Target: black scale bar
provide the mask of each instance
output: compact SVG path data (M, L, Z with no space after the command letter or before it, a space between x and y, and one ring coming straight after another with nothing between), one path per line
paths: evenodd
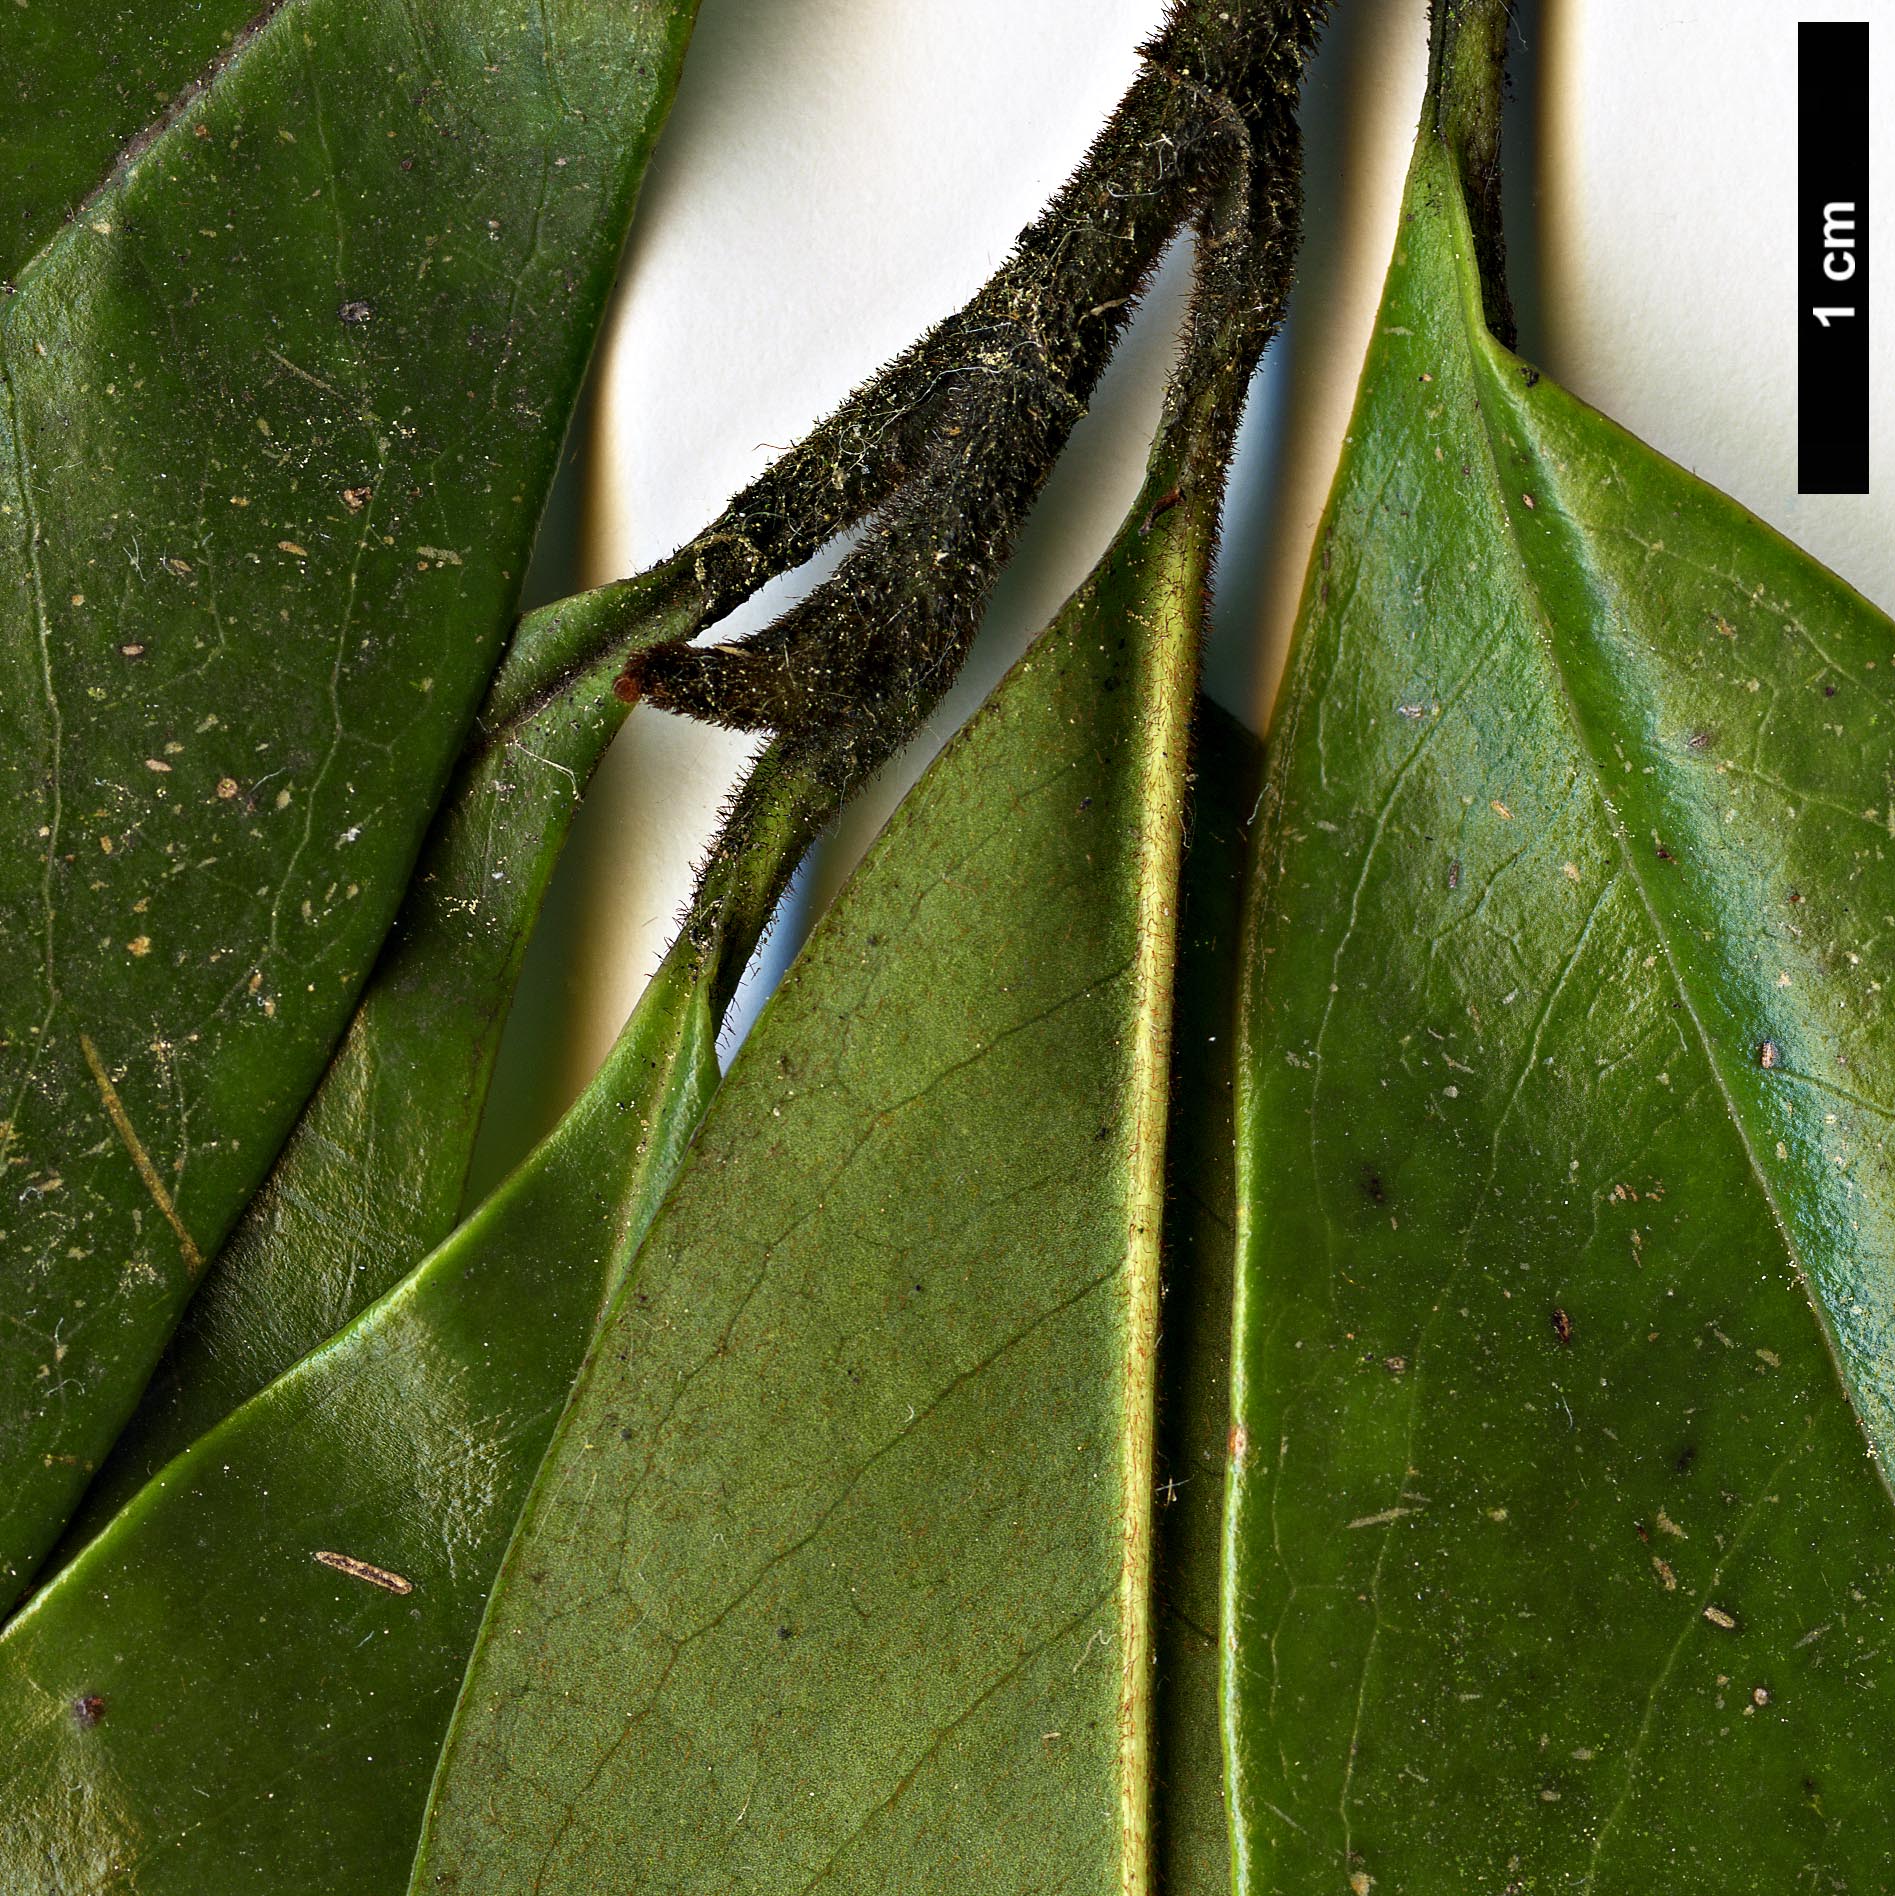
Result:
M1865 495L1869 490L1870 357L1869 24L1802 22L1798 28L1798 155L1796 243L1798 247L1798 492Z

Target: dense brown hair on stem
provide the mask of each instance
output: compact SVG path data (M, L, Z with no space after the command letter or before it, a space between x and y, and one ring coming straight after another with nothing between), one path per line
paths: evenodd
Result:
M869 379L740 494L697 537L640 575L598 590L567 636L548 607L490 690L474 743L485 745L589 677L627 706L638 701L773 738L732 803L702 871L687 923L700 945L755 935L803 852L857 787L912 736L954 681L1026 515L1081 416L1163 250L1188 226L1197 229L1196 293L1163 427L1186 447L1180 481L1221 486L1250 373L1287 300L1299 227L1301 188L1296 106L1303 68L1327 11L1327 0L1181 0L1143 53L1143 69L1079 166L980 292ZM775 578L858 526L863 537L828 580L753 637L703 648L689 642ZM670 642L646 643L661 624Z
M1287 299L1300 220L1300 162L1295 110L1302 71L1328 7L1317 0L1183 0L1143 53L1145 67L1075 173L977 296L882 370L768 472L683 553L710 622L771 574L801 562L844 526L868 520L863 540L821 586L751 638L707 647L678 642L638 654L625 673L642 698L668 709L775 739L733 802L706 864L690 925L708 934L731 895L733 862L760 821L812 841L856 787L909 739L953 682L1025 516L1082 414L1162 251L1187 225L1199 228L1198 287L1181 371L1167 413L1193 403L1191 479L1221 482L1249 374ZM746 893L746 904L775 901L781 883Z

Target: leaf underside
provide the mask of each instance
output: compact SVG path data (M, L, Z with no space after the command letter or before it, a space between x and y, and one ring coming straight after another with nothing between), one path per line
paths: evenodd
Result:
M497 653L642 167L670 96L693 8L688 0L539 7L489 0L416 7L292 0L265 17L206 88L19 266L0 318L0 1062L8 1331L0 1340L0 1592L12 1593L45 1549L136 1398L203 1264L255 1188L313 1084L388 926L426 823Z
M1170 951L1171 880L1182 780L1176 694L1187 693L1205 539L1197 509L1183 506L1143 545L1135 530L910 795L747 1039L564 1421L496 1593L445 1755L415 1890L589 1889L634 1875L642 1888L1113 1887L1143 1840L1127 1837L1126 1784L1147 1762L1136 1726L1122 1736L1125 1579L1143 1575L1144 1479L1129 1489L1125 1450L1146 1403L1141 1220L1156 1217L1164 1090L1145 975Z
M1346 454L1310 574L1293 671L1272 740L1247 970L1225 1696L1238 1887L1247 1891L1880 1887L1895 1861L1887 1728L1895 1712L1890 1501L1864 1439L1887 1433L1895 1035L1886 1010L1895 800L1888 773L1895 626L1765 527L1520 364L1489 335L1454 155L1424 134Z
M717 1080L704 970L687 951L666 962L600 1074L561 1124L473 1217L387 1297L173 1461L0 1634L0 1886L24 1896L125 1888L190 1896L254 1886L293 1896L404 1888L435 1761L494 1574L598 1316L644 1231Z
M347 1032L270 1174L202 1281L140 1403L84 1497L60 1556L93 1534L167 1461L386 1292L454 1229L504 1022L524 951L586 781L628 710L609 688L617 659L608 654L542 705L487 732L444 799L403 906ZM592 592L527 617L511 647L495 693L520 674L542 669L545 647L617 612L619 599ZM618 650L662 634L672 621L661 609L613 645Z

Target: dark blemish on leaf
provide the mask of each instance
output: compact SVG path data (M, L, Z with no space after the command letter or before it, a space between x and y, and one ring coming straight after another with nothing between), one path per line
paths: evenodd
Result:
M1835 682L1829 682L1824 685L1823 691L1826 698L1833 698L1837 693L1839 688Z
M1383 1180L1375 1170L1365 1167L1363 1171L1361 1183L1363 1191L1373 1203L1380 1205L1386 1202L1386 1190Z
M1530 389L1536 386L1541 377L1540 372L1532 365L1522 364L1521 371L1525 386Z
M1555 1307L1551 1314L1552 1327L1558 1343L1563 1347L1570 1346L1573 1338L1574 1328L1571 1317L1563 1308Z
M629 706L637 703L641 695L640 680L629 672L623 672L614 679L612 689L614 697L620 702Z
M1780 1050L1773 1041L1766 1039L1759 1044L1756 1057L1758 1066L1766 1070L1774 1069L1780 1062Z
M353 299L342 303L338 310L338 318L345 326L365 326L373 319L374 311L372 305L365 300Z
M1078 807L1080 812L1084 812L1090 809L1093 801L1092 796L1088 796L1082 799Z
M1447 874L1447 888L1451 891L1458 889L1460 885L1462 870L1462 865L1459 859L1452 859L1448 865Z
M92 1730L101 1723L105 1715L106 1703L103 1697L98 1695L87 1695L74 1700L71 1710L75 1724L82 1730Z
M776 1630L776 1636L781 1641L788 1641L792 1636L792 1629L786 1625L779 1625Z
M1674 1471L1681 1475L1689 1473L1695 1461L1698 1451L1695 1445L1685 1445L1674 1458Z
M1158 517L1179 503L1182 496L1181 487L1174 485L1169 491L1155 500L1143 520L1139 529L1141 536L1147 534Z
M404 157L399 162L399 168L404 172L412 171L415 160L411 157Z

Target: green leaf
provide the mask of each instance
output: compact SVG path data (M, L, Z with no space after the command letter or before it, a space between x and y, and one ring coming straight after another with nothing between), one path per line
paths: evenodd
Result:
M1493 51L1456 19L1488 9L1445 9L1444 110L1424 125L1356 414L1308 583L1291 680L1275 728L1255 887L1240 1087L1240 1238L1226 1608L1226 1709L1238 1888L1251 1892L1871 1888L1891 1874L1895 1766L1869 1737L1895 1719L1895 1522L1866 1442L1887 1430L1895 1045L1889 1011L1891 622L1772 532L1522 364L1489 333L1468 187L1492 126L1457 104Z
M909 796L752 1031L582 1379L502 1573L445 1752L413 1889L578 1891L635 1879L642 1890L860 1888L1144 1887L1148 1854L1152 1409L1173 928L1186 739L1215 484L1157 508L1178 474L1165 458L1098 573Z
M43 0L17 1L0 16L0 73L7 76L4 112L0 110L0 281L8 281L152 126L191 106L209 68L240 44L246 24L260 18L253 0L128 0L84 8Z
M425 8L301 0L272 11L183 115L164 125L18 271L0 307L0 780L9 826L0 835L0 1116L5 1122L8 1333L0 1341L0 1592L26 1579L139 1393L200 1271L263 1176L349 1015L494 661L645 159L670 97L693 10L690 0L530 9L477 0Z
M667 959L602 1071L557 1129L465 1225L385 1299L175 1460L0 1635L0 1770L10 1789L0 1820L0 1884L22 1896L122 1888L184 1896L251 1888L326 1895L403 1888L436 1754L493 1574L600 1310L639 1241L717 1080L706 962L687 942Z
M673 598L662 570L656 579L620 583L547 607L523 620L457 784L443 805L378 968L322 1081L265 1184L210 1267L142 1401L85 1496L67 1544L87 1538L172 1457L389 1289L454 1228L498 1044L528 938L585 784L628 711L611 687L624 653L692 629L694 613ZM606 643L612 650L550 693L532 690L575 646Z

